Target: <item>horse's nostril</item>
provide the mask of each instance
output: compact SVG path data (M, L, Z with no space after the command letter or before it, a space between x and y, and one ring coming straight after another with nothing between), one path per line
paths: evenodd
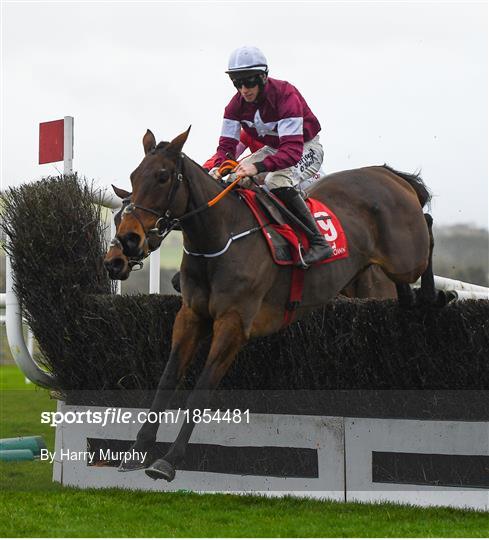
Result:
M125 264L123 259L119 258L118 258L113 261L112 267L115 273L119 273L123 269Z
M121 273L123 271L125 264L124 260L121 258L112 258L114 259L106 260L104 261L104 265L109 274L110 277L114 277Z
M140 236L136 233L128 233L122 238L122 242L124 247L124 253L129 256L135 257L139 256L141 251L139 247L140 241Z

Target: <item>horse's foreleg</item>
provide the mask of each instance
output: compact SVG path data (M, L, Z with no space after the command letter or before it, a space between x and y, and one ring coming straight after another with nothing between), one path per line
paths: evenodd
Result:
M172 338L172 347L168 361L161 377L145 422L140 429L135 442L130 449L138 452L140 456L145 452L149 453L153 447L160 424L159 413L165 410L178 383L184 376L187 368L194 356L200 341L209 329L207 322L199 317L188 307L182 306L175 319ZM123 472L144 468L148 463L148 459L138 459L136 454L132 453L133 457L124 459L118 469Z
M176 439L165 456L157 460L144 472L153 479L164 479L170 482L174 478L176 465L183 459L190 437L195 426L194 418L194 411L202 411L209 406L213 390L217 387L231 365L237 353L246 340L241 318L237 312L233 311L216 320L213 327L213 338L207 361L196 385L187 403L186 407L189 412L188 421L182 427Z

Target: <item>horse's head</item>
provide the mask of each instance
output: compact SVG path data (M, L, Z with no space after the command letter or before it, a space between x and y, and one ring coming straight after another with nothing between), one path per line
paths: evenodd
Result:
M190 128L170 142L162 142L157 145L153 133L148 129L143 138L145 156L139 165L130 176L132 187L132 193L113 186L115 193L123 200L122 209L115 215L116 234L105 257L104 264L111 278L126 280L133 266L139 263L161 244L163 230L167 228L173 218L177 218L185 212L188 200L188 189L183 183L181 151L189 133Z

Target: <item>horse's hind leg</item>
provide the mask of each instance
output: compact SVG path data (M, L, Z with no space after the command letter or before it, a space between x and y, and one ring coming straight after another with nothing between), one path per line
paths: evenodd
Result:
M154 479L164 479L171 482L175 475L175 467L183 459L190 437L195 426L194 417L194 412L202 412L209 406L212 393L219 384L231 365L237 353L246 340L241 318L237 311L227 313L214 322L213 338L207 361L195 387L187 402L186 410L190 412L176 439L165 456L155 461L145 472L149 476Z
M403 283L395 283L396 287L399 305L403 308L408 308L414 306L415 297L413 292L409 284Z
M440 306L446 304L445 295L443 291L437 291L435 287L433 268L433 260L434 238L432 229L433 221L432 216L426 213L424 216L428 227L430 244L429 245L429 252L428 265L421 277L421 287L417 292L416 303L423 305L430 305L439 304Z
M124 458L120 465L119 471L126 472L143 468L148 465L147 460L136 458L145 452L151 452L155 442L157 432L161 422L159 418L157 422L149 421L159 417L159 413L165 410L178 383L184 376L187 368L193 358L201 340L209 330L209 325L195 314L189 307L182 306L175 320L172 339L172 348L169 358L159 382L147 419L139 431L135 443L131 446L130 451L135 451L139 454L132 453L133 457ZM156 418L150 418L149 413L156 413Z
M425 213L424 217L427 226L429 242L428 247L428 263L425 269L421 275L421 288L414 293L411 289L410 285L406 283L396 283L396 286L400 307L412 307L415 303L423 305L436 303L438 298L438 294L435 288L433 270L432 260L434 244L434 239L432 230L433 220L430 214Z

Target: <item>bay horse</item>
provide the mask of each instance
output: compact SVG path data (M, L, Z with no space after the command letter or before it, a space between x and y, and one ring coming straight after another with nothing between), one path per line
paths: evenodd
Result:
M104 262L111 279L127 279L133 263L141 260L158 246L161 231L179 222L183 233L184 254L181 266L182 305L174 321L171 351L149 410L156 413L164 411L170 401L171 395L184 375L201 341L211 334L210 349L203 369L186 405L189 411L207 409L212 393L231 366L239 350L249 339L274 333L281 329L291 281L291 267L278 266L273 262L263 235L257 229L255 219L243 201L232 192L210 208L206 203L222 193L223 187L196 163L181 151L191 128L169 142L157 143L153 133L148 130L143 138L144 158L131 175L132 193L114 187L116 194L125 199L125 206L116 221L116 234ZM395 285L400 304L407 306L413 302L410 285L421 276L422 284L419 300L433 304L436 299L431 263L433 242L431 217L422 211L431 196L420 177L398 172L386 166L371 166L331 174L316 182L311 188L309 195L326 203L342 223L348 241L349 257L308 268L304 282L303 299L294 316L294 321L333 298L370 265L378 265ZM154 479L174 480L176 468L184 456L194 425L191 414L166 454L150 463L136 457L124 460L118 469L123 472L145 468L147 475ZM154 447L159 424L145 422L139 431L131 450L145 453ZM247 233L237 240L231 240L235 234Z

